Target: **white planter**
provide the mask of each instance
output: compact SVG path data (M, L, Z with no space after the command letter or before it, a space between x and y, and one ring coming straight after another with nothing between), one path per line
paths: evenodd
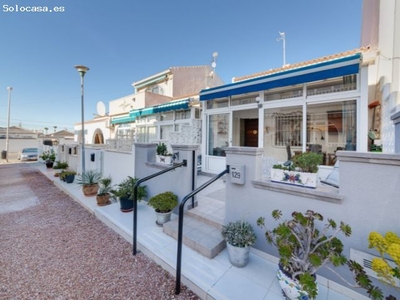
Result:
M249 260L250 247L237 247L227 243L227 247L229 259L230 263L234 266L241 268L247 265L247 264Z
M172 156L168 156L156 155L156 161L157 163L170 164L172 163Z
M309 300L308 294L302 290L300 286L297 281L293 280L288 276L286 275L279 269L277 273L277 278L282 290L286 296L288 300L295 300L299 299L304 300Z
M271 181L276 182L299 186L311 188L316 188L317 184L317 173L307 173L296 171L290 171L278 169L271 169Z
M171 220L171 216L172 212L164 213L160 213L156 212L157 222L156 220L157 225L163 225L165 223L170 221Z

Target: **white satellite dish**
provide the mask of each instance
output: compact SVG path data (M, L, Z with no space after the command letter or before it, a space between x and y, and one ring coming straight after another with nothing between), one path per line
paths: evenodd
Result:
M106 113L106 108L105 104L101 101L100 101L98 102L97 103L97 114L100 116L104 116Z

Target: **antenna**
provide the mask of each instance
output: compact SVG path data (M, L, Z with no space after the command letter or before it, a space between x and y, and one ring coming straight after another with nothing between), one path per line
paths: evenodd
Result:
M280 37L276 39L278 41L282 40L283 42L283 66L287 65L286 64L285 46L285 32L280 32L279 30Z
M212 70L209 75L211 77L213 77L215 73L216 63L216 59L218 55L218 52L215 52L212 54L213 58L211 65L212 69Z

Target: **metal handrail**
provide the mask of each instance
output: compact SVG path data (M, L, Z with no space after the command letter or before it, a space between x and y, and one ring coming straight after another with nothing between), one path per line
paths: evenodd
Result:
M141 183L151 179L158 176L182 166L187 166L187 160L183 160L183 162L181 163L177 163L170 167L158 172L143 178L137 180L134 186L134 197L133 202L134 200L133 221L133 255L136 255L137 251L137 190L139 186Z
M195 196L199 192L217 180L224 175L229 173L230 168L228 164L225 170L214 177L196 189L194 190L184 197L179 206L179 210L178 241L177 259L176 276L176 282L175 293L177 296L180 292L181 278L181 269L182 251L183 229L184 206L188 199Z

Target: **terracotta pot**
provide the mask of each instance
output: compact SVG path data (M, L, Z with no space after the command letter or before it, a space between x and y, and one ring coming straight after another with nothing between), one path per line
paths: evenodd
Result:
M97 195L96 197L97 203L99 206L103 206L107 205L111 203L110 200L110 195L108 194L104 195Z
M97 184L93 184L89 185L83 185L82 190L85 196L93 196L97 195L98 189L99 189L99 185Z

